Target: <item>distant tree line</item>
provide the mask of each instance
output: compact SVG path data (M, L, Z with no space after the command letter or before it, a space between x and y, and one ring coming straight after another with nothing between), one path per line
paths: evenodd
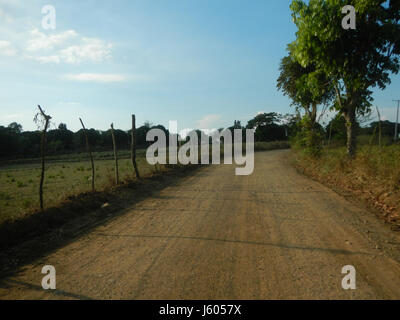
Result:
M258 113L253 119L249 120L246 126L242 126L241 121L235 120L233 126L226 128L221 128L217 131L229 130L233 132L235 130L242 130L242 142L246 142L246 129L254 129L254 138L255 142L287 141L295 128L296 118L294 115L284 115L273 112L269 113ZM194 130L197 134L199 143L200 143L202 134L201 130ZM186 141L189 141L189 136L193 131L187 133Z
M23 131L20 124L14 122L5 127L0 125L0 158L35 158L40 156L40 147L41 131ZM70 131L64 123L60 123L57 129L49 130L47 134L47 141L46 154L51 155L84 152L86 151L86 143L84 133L82 129L76 132ZM112 150L112 142L111 129L106 131L97 130L92 128L87 130L88 138L91 145L94 151L101 151ZM146 140L146 134L152 128L158 128L164 131L168 134L168 130L163 125L153 126L148 122L136 129L136 143L138 148L144 148L149 144ZM130 148L130 142L131 130L126 131L115 128L114 132L118 149L123 150Z
M255 142L286 141L297 134L300 129L299 116L289 114L285 115L273 112L259 114L249 121L246 126L242 126L241 121L235 121L233 126L227 128L230 130L239 129L243 130L243 141L245 141L245 129L255 129ZM0 158L10 159L15 158L35 158L40 156L40 147L41 131L23 131L20 124L14 122L5 127L0 125ZM85 137L82 129L76 132L69 130L66 124L60 123L57 129L49 130L47 134L47 155L53 155L86 152L86 146ZM345 144L346 138L346 120L340 116L336 116L324 127L317 124L319 130L326 140L330 138L334 141ZM97 130L92 128L87 130L89 141L95 151L112 151L112 142L111 129L106 131ZM146 141L146 133L153 128L162 129L168 136L169 132L163 125L155 125L148 122L136 129L137 148L145 148L152 143ZM118 150L129 150L131 130L126 131L115 128L114 132ZM378 122L371 122L368 126L355 128L360 135L371 135L377 132ZM388 121L381 121L382 136L393 137L395 123ZM200 130L196 130L198 134L200 140Z
M40 147L41 133L39 130L35 131L24 131L20 124L13 122L6 127L0 125L0 158L8 159L17 158L35 158L40 156ZM243 130L243 139L245 136L245 129L255 129L255 141L260 142L287 140L291 132L294 123L293 116L274 113L261 113L249 121L246 126L242 126L240 121L235 121L233 126L229 127L228 130L239 129ZM76 132L70 131L65 123L60 123L56 129L49 130L47 133L46 154L51 155L86 152L86 142L84 133L82 129ZM105 131L93 129L87 129L88 140L94 151L107 151L113 149L112 140L111 129ZM168 129L161 125L154 125L148 122L136 129L136 144L138 148L145 148L152 143L146 141L147 132L151 129L156 128L160 129L169 135ZM126 131L118 129L113 129L118 150L126 150L130 148L131 138L131 130ZM200 139L200 131L196 129L199 137Z

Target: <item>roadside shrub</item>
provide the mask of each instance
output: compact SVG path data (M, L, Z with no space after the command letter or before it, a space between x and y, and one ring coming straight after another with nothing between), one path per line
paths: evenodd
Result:
M297 132L295 136L291 140L293 146L297 149L303 152L307 155L314 157L320 157L322 152L322 144L324 137L324 132L322 127L318 124L312 124L309 118L306 115L299 123Z

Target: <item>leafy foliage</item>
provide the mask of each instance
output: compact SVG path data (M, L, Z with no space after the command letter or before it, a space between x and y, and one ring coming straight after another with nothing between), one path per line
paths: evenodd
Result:
M326 104L330 102L334 95L333 88L329 80L324 73L316 69L315 65L309 65L305 68L290 55L288 55L281 60L280 69L280 75L277 81L277 88L283 91L284 95L287 95L292 100L292 104L298 109L304 109L309 117L312 123L316 123L317 111L317 106L321 104Z
M325 133L323 128L318 124L313 124L308 116L306 114L297 125L297 131L295 135L291 137L292 144L296 149L300 149L306 154L313 157L319 157L322 152L322 146L324 138Z
M337 98L334 108L344 115L346 121L348 154L353 156L355 152L355 138L354 129L356 125L356 113L360 114L367 113L370 109L372 100L372 93L371 88L376 87L383 89L390 83L390 73L398 74L400 66L399 60L400 50L400 19L399 0L393 0L388 1L378 0L310 0L308 4L300 0L294 0L291 5L293 19L298 28L296 35L297 39L289 45L289 50L295 60L305 68L313 66L331 80L336 92ZM346 5L353 5L357 12L357 25L356 30L344 30L340 24L343 17L340 9Z
M249 121L246 127L248 129L255 129L255 141L258 142L265 141L263 142L283 140L287 140L287 130L285 126L281 123L282 117L280 114L274 113L260 113L254 118Z

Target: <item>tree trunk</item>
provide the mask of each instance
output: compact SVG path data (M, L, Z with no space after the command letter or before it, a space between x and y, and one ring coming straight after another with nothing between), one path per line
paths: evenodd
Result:
M89 141L86 131L85 127L80 117L79 119L83 128L84 133L86 141L87 148L91 162L92 172L92 192L96 191L95 190L95 171L93 158Z
M314 103L312 106L312 108L310 114L310 119L312 127L313 128L315 127L317 116L317 105Z
M118 161L117 150L115 137L114 132L114 128L112 123L111 126L111 130L113 146L114 155L115 163L115 175L116 183L118 186L119 182L119 178L118 165Z
M132 122L131 141L131 159L132 163L136 176L136 178L140 178L138 169L136 161L136 134L135 115L132 115Z
M332 123L333 119L330 123L329 134L328 146L329 148L331 143L332 129Z
M346 121L347 139L347 153L350 158L354 158L354 157L356 153L356 116L355 107L351 106L349 106L347 110L343 113L343 115Z

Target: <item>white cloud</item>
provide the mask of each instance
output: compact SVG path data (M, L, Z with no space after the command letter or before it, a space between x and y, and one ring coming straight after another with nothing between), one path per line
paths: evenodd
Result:
M55 63L57 64L61 62L60 56L56 55L52 55L48 56L28 56L29 58L37 61L41 63Z
M59 51L60 58L65 62L73 64L82 62L86 60L98 62L111 58L111 49L112 45L107 43L102 40L94 38L82 38L81 43L77 45L70 46L66 48Z
M396 121L397 113L397 107L383 107L385 108L380 108L379 110L381 114L381 119L382 121L386 121L386 120L394 122ZM375 118L374 121L376 121ZM376 118L377 120L377 115Z
M126 77L122 75L116 74L111 74L89 73L81 73L79 74L68 74L63 76L64 79L72 81L85 82L97 82L104 83L121 82L126 81Z
M69 30L56 34L52 34L48 35L44 33L39 31L38 29L35 29L30 32L31 39L28 40L26 50L28 51L51 50L58 46L64 45L68 41L78 37L78 34L73 30Z
M44 33L35 28L29 34L30 39L26 41L25 52L27 53L24 58L32 59L42 63L61 63L76 64L88 61L95 62L100 62L111 58L111 52L112 44L98 38L83 37L73 30L69 30L57 33L49 34Z
M1 40L0 41L0 54L2 55L9 56L13 56L16 54L16 50L9 41Z
M203 117L203 118L197 121L197 127L201 129L213 129L213 125L214 127L216 123L217 122L223 117L220 115L214 114L210 114Z

